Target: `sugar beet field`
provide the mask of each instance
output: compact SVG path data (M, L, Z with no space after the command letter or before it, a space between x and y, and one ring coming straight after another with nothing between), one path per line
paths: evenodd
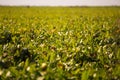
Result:
M0 7L0 80L120 80L120 7Z

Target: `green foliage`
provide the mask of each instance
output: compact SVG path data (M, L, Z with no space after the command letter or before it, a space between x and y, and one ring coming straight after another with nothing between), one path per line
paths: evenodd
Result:
M120 79L120 11L119 7L81 7L83 8L77 7L28 7L0 7L0 79L5 80L43 80L65 80L69 79L74 80L116 80Z

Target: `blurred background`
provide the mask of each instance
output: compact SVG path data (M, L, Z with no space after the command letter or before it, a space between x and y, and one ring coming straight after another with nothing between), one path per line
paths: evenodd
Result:
M15 6L22 6L20 5L24 6L22 5L27 6L25 5L30 6L120 6L120 0L0 0L0 5L4 5Z

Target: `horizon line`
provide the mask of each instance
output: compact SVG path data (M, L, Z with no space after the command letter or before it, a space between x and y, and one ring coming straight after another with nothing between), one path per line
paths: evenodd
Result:
M33 6L40 7L58 7L56 6L61 7L93 7L91 6L95 7L93 6L98 7L110 7L108 6L113 7L120 7L120 5L6 5L0 4L0 6L12 6L10 7L14 6L18 7L16 6L20 7L18 6L29 7L27 6L32 7L32 6L35 7Z

